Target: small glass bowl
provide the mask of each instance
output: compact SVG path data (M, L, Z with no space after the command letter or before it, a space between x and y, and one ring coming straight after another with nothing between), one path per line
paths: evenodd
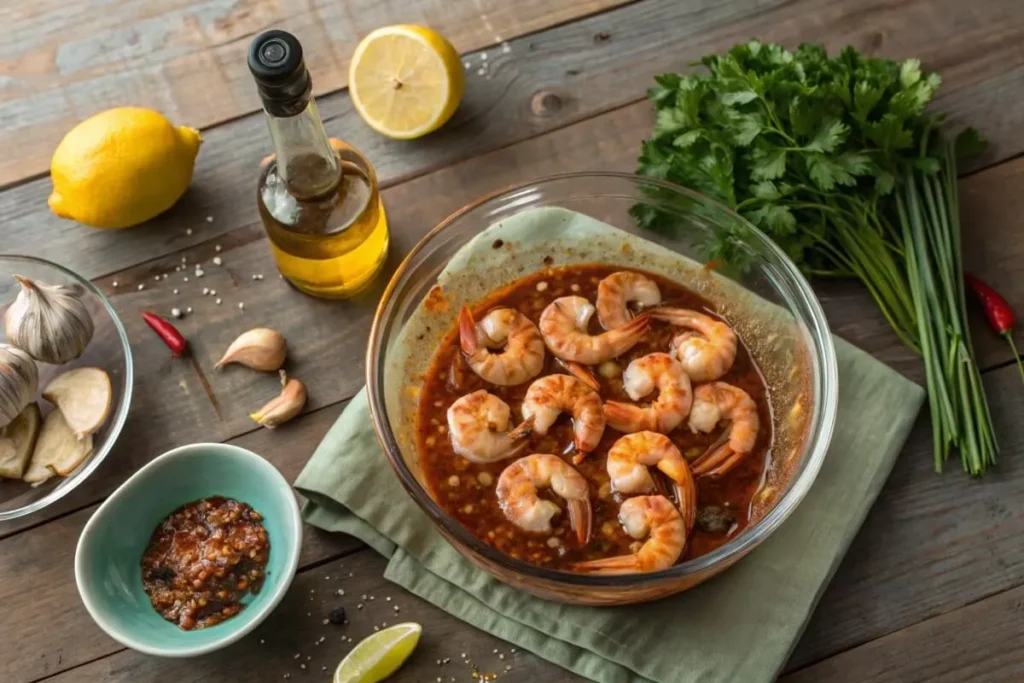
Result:
M63 365L38 364L40 391L56 376L76 367L90 366L104 369L110 377L113 393L110 412L105 422L93 435L93 453L68 476L52 478L35 487L16 480L0 479L0 521L10 520L38 511L65 496L82 483L100 464L109 453L121 431L128 414L133 384L133 369L131 353L126 332L108 300L92 283L60 265L41 259L26 256L0 255L0 321L22 288L11 276L17 274L52 285L80 285L84 292L82 299L90 313L94 324L94 334L84 353L78 358ZM36 400L44 416L54 407L37 393ZM0 324L0 342L7 343L6 334Z
M457 550L498 579L548 599L577 604L618 605L657 599L690 588L731 566L777 529L809 490L823 462L835 422L837 398L837 366L827 321L808 283L788 257L764 235L737 214L703 196L671 184L627 174L587 173L553 176L486 196L456 211L426 235L399 266L380 302L368 342L367 387L373 424L387 458L406 490ZM703 294L734 325L767 379L772 403L773 444L763 486L755 496L750 525L714 551L657 572L614 576L583 575L540 567L509 557L473 536L432 499L420 469L415 437L419 383L441 336L451 330L459 308L522 276L545 268L597 261L660 272ZM438 286L438 277L457 253L484 229L532 210L552 208L583 214L655 245L642 258L620 238L607 243L585 237L567 245L552 228L551 246L494 240L494 248L507 250L514 265L487 267L462 277L463 288L450 286L460 279L444 276L445 287ZM747 263L741 270L703 268L699 245L713 235L728 241L736 260ZM409 352L410 336L423 329L432 330L419 352ZM423 311L431 312L430 327L412 329ZM641 227L635 215L653 216L654 230ZM466 262L459 257L456 263L482 262L476 255ZM658 253L671 265L659 266Z

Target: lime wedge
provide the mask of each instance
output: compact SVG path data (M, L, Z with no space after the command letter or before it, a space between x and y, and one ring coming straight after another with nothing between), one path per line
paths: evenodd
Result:
M418 642L423 628L417 623L404 623L387 628L364 639L342 660L335 672L333 683L376 683L386 678L396 671L412 653Z

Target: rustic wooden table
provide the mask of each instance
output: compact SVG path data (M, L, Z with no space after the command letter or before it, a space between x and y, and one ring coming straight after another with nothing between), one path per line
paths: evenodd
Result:
M72 564L77 537L99 502L141 465L172 446L203 440L235 442L264 455L291 480L362 382L365 338L381 285L357 302L330 303L301 296L277 278L253 200L256 167L270 145L243 54L251 37L268 26L289 29L302 38L328 130L367 152L380 174L394 239L389 270L433 224L466 201L507 184L566 170L632 169L639 145L652 126L644 92L655 73L681 69L701 55L753 36L791 45L811 39L898 59L915 56L945 78L938 107L984 131L992 143L986 156L967 169L961 182L966 263L1023 307L1024 211L1024 7L1019 0L642 0L543 0L451 2L440 0L331 0L302 4L217 0L120 0L98 9L91 0L42 0L39 4L7 2L0 14L11 38L2 52L0 104L0 250L51 258L91 278L111 299L129 332L137 374L132 412L120 442L102 467L73 494L37 515L0 525L0 659L5 683L96 681L213 681L324 680L346 651L333 627L321 624L328 608L344 603L353 617L344 634L359 639L401 607L401 618L425 624L423 642L396 681L472 680L459 655L469 652L485 671L513 666L512 680L579 681L542 660L509 647L383 581L383 559L353 538L307 530L298 576L286 600L255 634L221 652L195 660L161 660L127 651L93 624L76 593ZM1008 350L977 318L973 329L1003 451L1002 465L979 483L956 471L932 473L928 419L922 419L785 669L785 683L857 681L1003 681L1024 679L1020 634L1024 626L1024 514L1016 503L1024 493L1024 391ZM203 128L205 137L192 188L175 208L149 225L120 233L96 231L53 217L46 208L48 156L65 130L93 111L127 103L154 106L176 121ZM391 142L372 133L353 112L344 89L347 60L358 38L377 26L400 21L431 24L453 39L468 66L467 94L456 119L441 132L414 143ZM256 429L246 413L276 393L275 378L209 370L233 336L257 324L274 325L290 339L294 373L308 382L311 396L303 417L274 432ZM853 282L816 284L834 331L915 380L923 378L918 360L898 343L863 289ZM191 305L196 311L178 324L191 343L195 362L173 361L138 315L145 308L165 311ZM209 261L219 245L224 266L207 268L204 280L184 283L173 265ZM224 305L200 294L202 286L215 288Z

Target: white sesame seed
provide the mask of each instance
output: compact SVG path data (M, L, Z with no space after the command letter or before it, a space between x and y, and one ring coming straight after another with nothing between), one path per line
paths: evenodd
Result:
M219 305L222 303L222 299L221 298L217 298L215 302L218 306Z
M515 654L517 651L517 649L515 648L511 648L510 651L510 653Z
M335 592L339 596L344 596L345 594L345 593L344 589L339 589Z
M222 261L221 257L217 256L215 256L212 260L213 264L218 266L222 265Z
M139 285L138 283L137 289L138 291L142 291L144 288L144 284L140 283Z
M493 652L495 654L497 654L499 652L498 649L494 649Z
M326 637L325 636L321 636L318 642L321 643L325 641L326 639Z
M362 603L358 603L360 604L357 604L357 609L360 610L363 608L363 604Z
M296 653L295 655L294 653L293 659L297 660L298 659L301 657L300 653Z

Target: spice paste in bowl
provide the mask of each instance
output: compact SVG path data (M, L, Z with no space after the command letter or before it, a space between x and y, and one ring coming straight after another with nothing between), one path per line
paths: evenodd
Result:
M141 562L144 588L154 608L166 619L187 630L209 627L236 615L244 609L243 597L257 593L264 582L270 547L262 516L247 504L228 498L214 496L183 505L162 521L151 537Z

